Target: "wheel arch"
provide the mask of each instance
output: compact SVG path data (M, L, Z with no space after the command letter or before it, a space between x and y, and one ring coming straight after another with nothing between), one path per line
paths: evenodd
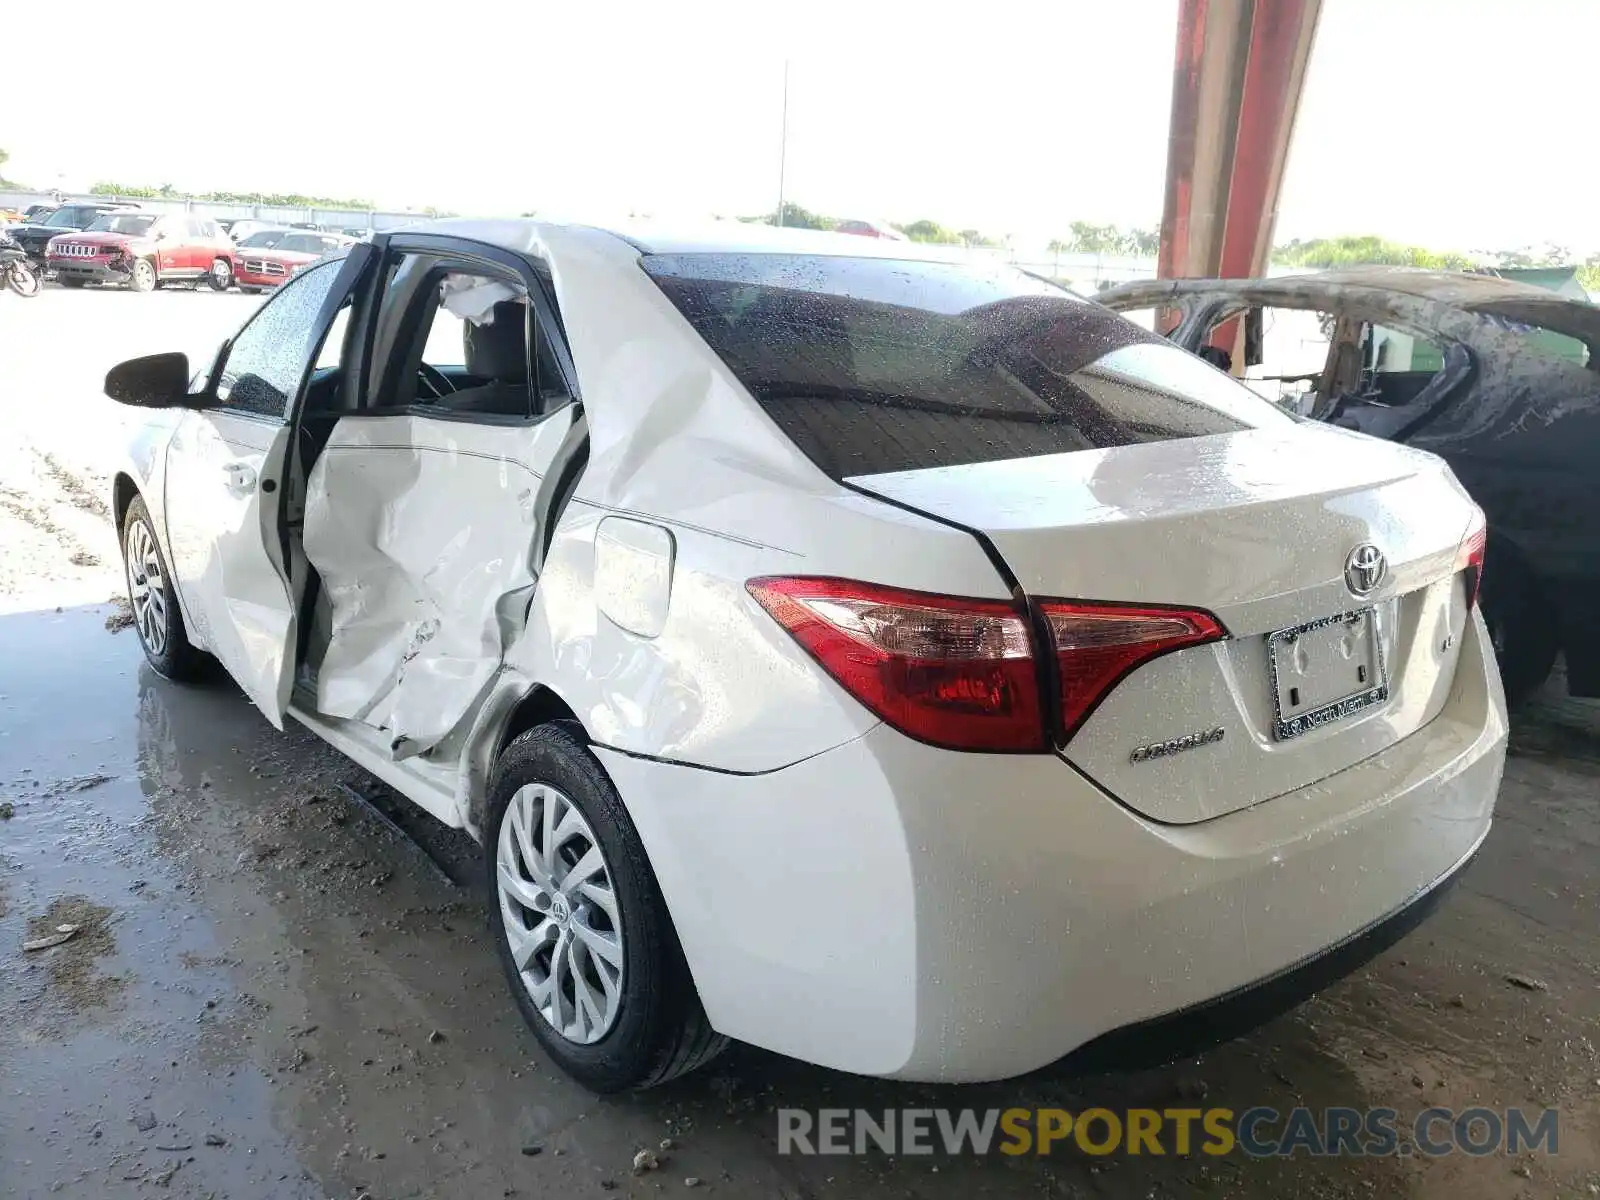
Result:
M1511 572L1520 587L1537 595L1546 589L1545 579L1534 565L1532 556L1515 537L1490 525L1487 531L1484 567L1485 579L1495 572Z
M113 480L113 503L112 508L115 530L119 539L125 522L127 513L133 501L140 493L139 487L133 478L125 471L118 471Z
M1515 707L1544 684L1558 656L1568 648L1573 630L1560 601L1561 588L1537 568L1534 557L1515 538L1489 525L1479 603L1495 641L1495 651L1509 704ZM1494 632L1509 622L1522 631L1513 642L1501 642L1511 634Z
M473 725L463 752L457 803L468 831L480 837L487 811L489 786L497 761L512 740L531 729L547 724L564 723L587 745L590 735L570 703L553 687L510 670L490 696Z
M584 742L588 742L588 735L576 713L554 689L539 682L529 688L510 710L497 735L493 753L496 760L513 739L528 730L541 725L562 721L570 723Z

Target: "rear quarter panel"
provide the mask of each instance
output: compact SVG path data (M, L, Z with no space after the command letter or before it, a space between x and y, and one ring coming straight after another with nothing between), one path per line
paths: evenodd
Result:
M768 772L857 737L878 720L838 687L745 591L746 580L763 575L831 575L958 595L1003 598L1009 593L972 535L860 495L827 478L782 435L638 266L639 251L612 235L576 229L545 248L578 373L591 435L590 458L557 530L523 635L505 659L511 674L561 695L594 739L619 749L727 771ZM595 592L595 533L607 515L657 525L671 534L676 550L666 619L658 637L645 637L621 628L602 612Z

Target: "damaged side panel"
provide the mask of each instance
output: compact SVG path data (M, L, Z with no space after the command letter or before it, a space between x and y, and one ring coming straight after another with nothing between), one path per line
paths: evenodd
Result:
M358 721L384 731L396 760L432 749L472 711L499 668L506 649L524 627L534 584L532 562L539 535L538 494L544 471L574 421L570 408L529 429L407 415L347 417L337 424L308 481L304 539L306 556L322 578L306 660L314 680L318 713Z

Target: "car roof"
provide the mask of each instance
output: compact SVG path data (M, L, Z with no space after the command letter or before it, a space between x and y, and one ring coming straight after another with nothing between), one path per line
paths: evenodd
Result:
M1334 300L1342 290L1369 289L1436 303L1472 313L1500 317L1513 322L1543 326L1600 345L1600 309L1588 302L1569 298L1536 285L1487 274L1440 271L1388 266L1368 266L1254 279L1186 279L1137 282L1110 288L1098 298L1107 303L1137 296L1151 303L1182 296L1248 294L1252 303L1270 305L1280 296L1286 307L1306 307L1322 298Z
M1283 282L1294 281L1294 286L1303 287L1313 280L1330 286L1358 286L1375 287L1462 307L1472 308L1505 300L1522 299L1567 299L1535 285L1486 274L1375 266L1339 269L1312 274L1279 277ZM1269 287L1280 280L1269 279L1262 282Z
M631 244L642 254L738 253L745 254L798 254L862 258L871 257L906 260L965 261L960 247L871 239L823 231L776 227L760 223L730 220L691 222L644 220L608 223L527 220L480 220L453 218L406 227L417 232L435 231L519 249L546 229L598 229Z

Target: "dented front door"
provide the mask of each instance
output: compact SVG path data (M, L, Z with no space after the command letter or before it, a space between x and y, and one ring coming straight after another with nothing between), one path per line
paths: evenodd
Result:
M184 415L168 447L165 506L173 570L198 636L273 724L282 729L292 678L297 612L280 530L286 463L293 428L290 418L323 335L353 286L367 257L353 253L349 258L321 265L294 279L260 309L227 347L198 406Z

